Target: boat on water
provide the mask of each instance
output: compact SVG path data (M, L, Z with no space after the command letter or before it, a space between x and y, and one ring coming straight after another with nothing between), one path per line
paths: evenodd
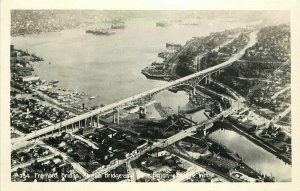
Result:
M125 28L125 24L123 23L116 23L118 24L113 24L111 25L111 29L124 29Z
M50 80L49 82L53 84L55 84L59 83L59 80Z
M102 28L103 29L94 29L86 30L86 33L88 33L96 35L111 35L116 33L116 31L114 30L109 29L111 28L106 29Z
M90 98L88 99L92 100L96 98L95 96L88 97Z
M165 22L156 22L156 27L166 27L170 25L169 23Z
M182 46L180 44L170 43L166 43L166 48L168 49L172 49L172 48L176 49L180 49Z

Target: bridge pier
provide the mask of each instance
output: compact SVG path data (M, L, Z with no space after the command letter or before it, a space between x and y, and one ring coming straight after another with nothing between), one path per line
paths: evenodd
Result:
M95 126L94 125L94 120L92 115L91 117L91 127Z
M97 127L99 127L99 115L97 115Z
M113 114L113 123L115 123L119 124L119 109L116 109Z
M146 115L146 110L147 110L145 105L143 106L141 106L139 111L140 117L140 118L144 118Z

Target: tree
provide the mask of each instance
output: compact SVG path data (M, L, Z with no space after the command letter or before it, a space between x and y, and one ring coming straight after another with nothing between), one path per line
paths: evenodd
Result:
M22 174L23 170L20 168L18 168L17 171L18 174Z
M284 141L286 137L286 134L284 132L280 131L281 132L278 132L277 136L276 136L279 140Z
M80 128L79 130L79 134L82 135L83 135L83 128Z
M91 160L91 156L90 155L86 155L85 158L85 162L90 162Z

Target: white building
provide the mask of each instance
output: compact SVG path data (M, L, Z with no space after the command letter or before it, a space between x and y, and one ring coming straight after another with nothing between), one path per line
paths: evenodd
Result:
M22 77L23 82L25 82L36 81L40 79L39 76L35 75L29 75L31 76L26 76Z

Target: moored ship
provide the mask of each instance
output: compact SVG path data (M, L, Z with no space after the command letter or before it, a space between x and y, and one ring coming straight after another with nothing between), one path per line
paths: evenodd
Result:
M118 24L113 24L111 25L111 29L124 29L125 28L125 24L123 23L116 23Z
M96 35L111 35L116 33L116 31L109 29L89 29L91 30L86 30L86 33L88 33Z
M169 23L165 22L157 22L156 25L156 27L166 27L170 25Z

